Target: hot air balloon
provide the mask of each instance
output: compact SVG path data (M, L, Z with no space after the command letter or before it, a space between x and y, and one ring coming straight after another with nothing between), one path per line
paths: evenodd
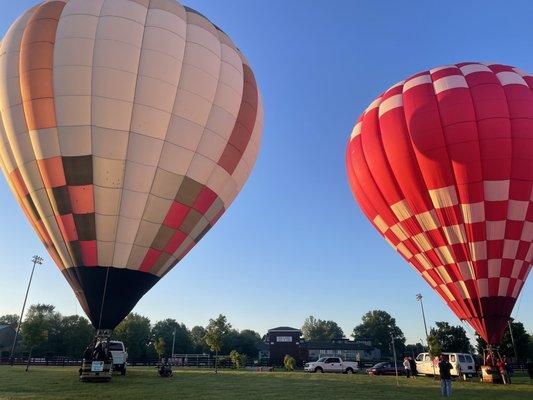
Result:
M435 290L461 321L467 321L490 346L499 343L516 300L530 271L533 254L533 76L511 66L469 62L441 67L419 73L391 87L370 104L355 124L347 148L346 163L349 182L354 195L363 212L379 232Z
M0 51L1 166L14 195L51 256L71 286L92 324L100 330L112 330L132 309L141 297L178 263L218 220L239 193L253 168L259 149L262 127L262 106L254 74L247 61L228 36L200 13L171 0L57 0L45 1L24 13L9 29L2 41Z

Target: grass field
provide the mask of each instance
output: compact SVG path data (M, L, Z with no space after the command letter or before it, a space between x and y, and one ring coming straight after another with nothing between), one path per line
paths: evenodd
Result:
M197 400L210 399L295 399L339 399L409 399L440 399L440 384L431 378L420 377L415 380L400 379L400 387L397 387L395 377L376 377L359 374L353 375L325 374L308 374L301 372L287 373L222 371L217 374L211 371L178 369L170 380L158 377L155 368L130 368L126 377L114 376L112 382L99 384L91 383L81 383L77 381L77 368L65 367L32 367L27 374L22 367L0 366L0 399L81 399L193 399ZM479 382L454 382L453 398L475 400L533 399L533 385L527 377L515 377L513 385L508 386L479 384Z

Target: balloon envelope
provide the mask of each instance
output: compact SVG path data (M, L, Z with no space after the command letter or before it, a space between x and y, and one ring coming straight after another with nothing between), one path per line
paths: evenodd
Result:
M459 318L466 321L491 345L499 342L517 298L531 269L533 229L533 76L513 67L496 64L464 63L424 71L393 86L372 102L356 123L348 144L346 162L349 181L355 197L365 214L380 233L421 275L444 300Z
M262 107L254 75L246 60L227 35L202 15L172 0L64 0L44 2L23 14L11 27L1 43L0 58L1 165L14 194L50 254L72 287L94 327L112 330L153 285L185 256L216 222L232 202L246 181L256 160L262 131Z

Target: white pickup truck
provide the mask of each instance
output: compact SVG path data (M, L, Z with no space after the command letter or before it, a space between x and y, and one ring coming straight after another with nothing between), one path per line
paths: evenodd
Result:
M306 363L303 369L308 372L321 373L331 372L334 373L344 373L351 374L356 373L359 369L358 362L352 362L344 361L338 357L323 357L314 362Z
M128 355L125 348L123 342L119 341L109 341L109 349L111 353L113 360L113 371L119 371L122 375L126 375L127 357Z

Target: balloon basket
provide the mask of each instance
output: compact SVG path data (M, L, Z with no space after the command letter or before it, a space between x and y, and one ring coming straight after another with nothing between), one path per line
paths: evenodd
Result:
M93 361L83 360L82 365L80 371L80 382L108 382L111 380L112 372L112 361Z
M502 378L497 368L493 366L489 365L484 365L482 366L481 367L481 382L486 383L498 384L502 384L503 382Z
M110 330L97 330L93 341L87 348L84 354L80 371L80 382L108 382L111 380L113 369L113 359L108 347L108 343L111 332Z

